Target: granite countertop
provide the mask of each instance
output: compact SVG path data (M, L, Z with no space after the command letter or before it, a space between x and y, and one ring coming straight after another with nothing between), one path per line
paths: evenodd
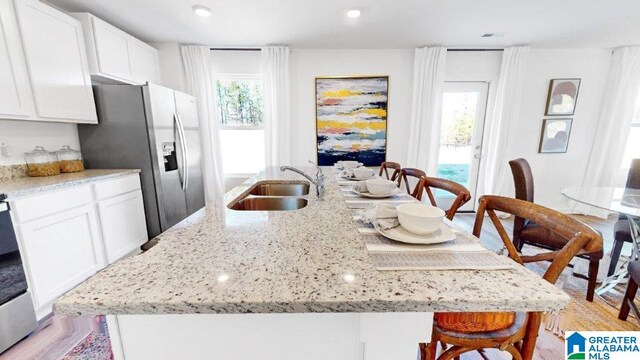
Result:
M108 314L254 313L355 312L542 311L564 308L570 299L566 294L522 266L514 270L484 271L461 270L449 271L378 271L374 267L335 179L327 168L325 202L315 201L315 189L311 187L308 206L299 210L282 212L236 211L228 209L226 205L243 193L255 182L266 179L289 180L302 180L302 176L289 172L283 173L274 168L269 168L226 194L220 201L210 204L159 236L160 243L143 254L124 259L108 267L57 300L54 311L64 314ZM310 175L314 169L305 168Z
M137 169L86 169L85 171L45 177L21 177L0 181L0 193L7 194L9 199L31 195L41 192L54 190L66 187L74 186L97 181L138 173L141 171Z

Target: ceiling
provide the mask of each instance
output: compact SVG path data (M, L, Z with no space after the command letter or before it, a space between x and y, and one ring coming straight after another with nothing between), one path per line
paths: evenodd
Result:
M250 46L283 44L299 48L408 48L436 44L452 47L495 47L526 44L537 47L614 47L624 45L640 44L640 1L634 0L46 0L50 3L69 11L88 11L148 42L174 42L224 46ZM207 18L197 17L190 8L198 3L212 9L212 16ZM363 15L357 19L346 18L345 11L351 8L361 9ZM505 33L491 38L481 38L482 33Z

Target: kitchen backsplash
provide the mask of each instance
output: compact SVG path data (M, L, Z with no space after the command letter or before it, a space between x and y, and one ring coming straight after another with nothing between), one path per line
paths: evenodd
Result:
M10 180L14 178L24 177L27 176L27 164L21 164L19 165L8 165L0 166L0 181Z

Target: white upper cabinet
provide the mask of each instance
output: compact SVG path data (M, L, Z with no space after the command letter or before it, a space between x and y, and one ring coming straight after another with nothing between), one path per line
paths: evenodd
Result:
M97 18L92 18L94 33L94 38L96 57L98 63L96 72L99 71L117 78L123 79L127 79L131 77L131 68L129 63L128 44L128 35L105 22ZM90 32L85 35L90 38ZM92 74L94 73L92 68Z
M97 81L136 84L143 84L147 82L159 83L159 75L158 51L149 45L100 19L88 13L74 13L73 15L82 22L88 54L91 74Z
M18 24L15 14L13 0L0 0L0 118L12 118L16 117L23 118L34 114L35 112L29 78L26 64L22 47Z
M80 21L36 0L16 0L17 17L21 32L25 58L29 72L32 91L38 120L61 121L80 123L97 123L96 111L93 97L82 28Z
M133 80L139 83L147 83L145 82L159 83L158 51L145 43L138 41L129 42L129 56Z

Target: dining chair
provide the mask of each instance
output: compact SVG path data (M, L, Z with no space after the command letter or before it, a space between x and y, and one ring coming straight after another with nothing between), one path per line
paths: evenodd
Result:
M544 249L555 251L562 249L566 244L567 240L561 236L557 232L551 231L540 226L534 221L529 220L516 216L514 220L513 231L513 245L520 252L525 244ZM519 158L509 162L514 179L516 199L534 203L534 183L533 174L529 164L525 159ZM577 257L588 260L589 264L588 275L586 276L574 273L574 276L588 280L586 299L591 302L593 301L598 273L599 263L603 256L603 250L602 243L599 244L593 243L576 254Z
M446 216L449 220L453 219L458 209L469 201L471 198L470 192L463 185L447 179L428 177L426 176L421 178L418 187L426 193L432 206L438 207L432 189L439 189L453 194L455 198L449 209L446 209ZM423 191L419 191L417 199L422 201L422 195Z
M473 233L476 237L480 236L486 213L502 240L510 258L522 265L535 262L551 262L542 277L550 283L554 284L573 257L585 248L602 245L602 239L599 233L576 219L551 209L522 200L490 195L480 197L478 212L476 216ZM421 360L435 360L438 342L442 343L444 351L437 360L450 360L470 351L494 348L508 352L516 359L531 360L534 351L542 316L541 312L505 312L455 313L435 313L430 344L420 344ZM506 213L534 222L541 227L557 234L566 240L562 248L529 256L520 255L495 211Z
M614 241L611 255L611 259L608 271L608 276L613 275L617 266L623 246L625 242L631 243L633 239L631 235L631 231L627 215L619 214L618 219L614 225ZM632 189L640 189L640 159L633 159L629 170L625 187Z
M395 162L383 162L380 167L379 174L380 177L384 173L387 179L392 181L396 180L402 168L400 164ZM393 169L393 173L390 177L388 169Z
M630 310L632 310L636 319L640 323L640 313L637 307L634 302L635 297L638 289L638 285L640 282L640 260L635 260L630 262L628 266L629 280L625 294L623 299L621 308L619 312L618 318L621 320L627 320Z
M402 168L398 176L397 180L399 189L404 181L407 193L418 200L420 196L421 198L422 189L420 186L420 180L422 177L426 177L426 173L420 169L410 168ZM409 182L409 178L415 178L416 184L413 190L411 190Z

